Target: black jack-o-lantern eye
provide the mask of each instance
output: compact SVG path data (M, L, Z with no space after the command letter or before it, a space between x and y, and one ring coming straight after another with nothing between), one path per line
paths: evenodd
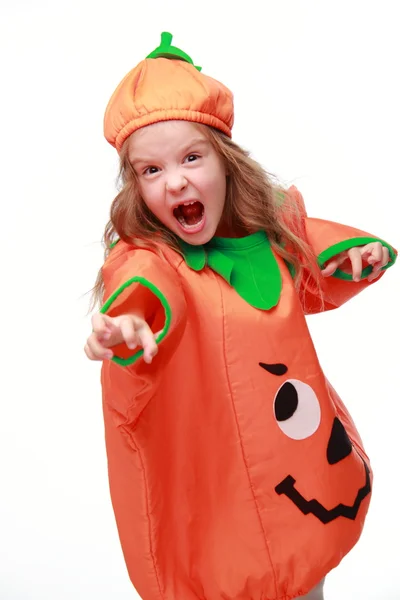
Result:
M308 438L317 431L321 421L321 409L319 401L314 391L308 384L296 379L287 379L280 387L274 399L273 407L275 418L280 429L287 436L295 440L302 440Z

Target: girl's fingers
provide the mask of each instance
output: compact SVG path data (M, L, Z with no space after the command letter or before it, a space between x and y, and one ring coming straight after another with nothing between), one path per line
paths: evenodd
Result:
M84 348L85 353L86 355L90 360L94 360L99 361L107 359L111 359L113 355L112 352L108 351L105 349L100 353L94 352L91 348L89 344L90 343L87 343Z
M380 242L374 242L367 245L362 248L361 252L363 259L367 261L372 267L372 271L368 277L368 281L372 281L381 275L381 269L387 265L389 261L390 257L389 251L387 247L383 246Z
M97 360L97 359L93 353L90 349L87 343L86 344L84 347L84 351L87 357L91 360Z
M138 338L140 344L142 345L144 352L143 358L146 363L151 363L153 358L157 354L158 350L157 345L155 341L155 337L150 327L146 322L141 320L136 326L136 334Z
M381 261L382 257L382 245L378 242L374 242L361 247L360 249L362 257L365 260L370 264L374 264Z
M362 266L362 256L359 248L354 247L350 249L347 253L350 260L352 266L352 270L353 280L357 282L361 280Z
M93 330L92 334L88 339L84 350L88 358L92 360L101 360L110 359L114 356L112 350L104 345L108 341L108 346L112 346L121 342L125 342L130 349L135 349L138 345L142 346L144 351L143 356L145 362L151 363L153 358L157 354L158 349L155 338L160 332L155 335L145 320L132 314L114 318L109 317L100 313L98 313L92 316L92 324Z
M371 272L371 273L368 277L368 281L370 282L374 280L375 279L380 276L381 272L382 271L378 270L376 271Z
M348 257L347 252L342 252L336 256L324 266L326 267L320 272L323 276L327 277L333 274L339 267L347 258Z
M142 319L132 315L128 315L120 320L120 327L122 336L125 342L130 349L134 349L138 345L142 346L144 351L143 357L146 363L150 363L158 350L154 335L148 324Z
M87 343L88 348L94 356L94 360L102 360L109 359L113 357L113 352L109 348L105 348L100 342L96 333L92 333L92 335L88 338Z
M389 262L389 252L388 248L381 246L380 245L380 249L374 256L370 257L369 261L373 266L373 270L376 271L387 265L386 264Z
M112 322L109 317L101 313L97 313L92 316L92 331L97 334L98 337L106 337L104 336L110 337L111 333L110 326Z
M336 271L339 266L339 262L335 259L327 263L325 267L321 272L323 276L327 277L331 275Z
M375 264L379 263L381 266L385 266L389 261L390 256L388 248L380 242L375 242L366 245L362 249L362 254L364 259L370 264ZM371 256L367 257L368 253Z
M382 267L386 266L389 262L390 258L389 250L387 247L383 246L382 251Z
M122 337L125 342L130 349L135 349L138 343L138 339L136 331L135 320L131 315L125 315L120 321L119 325Z
M373 269L369 276L368 277L368 281L372 281L380 276L382 272L382 268L386 266L388 264L390 257L388 248L384 247L382 247L382 255L381 260L373 265Z

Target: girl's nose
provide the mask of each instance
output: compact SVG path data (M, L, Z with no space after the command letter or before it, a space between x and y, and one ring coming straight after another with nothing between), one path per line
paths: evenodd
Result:
M168 192L175 193L179 192L185 189L187 185L187 181L183 174L179 173L173 173L168 176L166 182L166 189Z

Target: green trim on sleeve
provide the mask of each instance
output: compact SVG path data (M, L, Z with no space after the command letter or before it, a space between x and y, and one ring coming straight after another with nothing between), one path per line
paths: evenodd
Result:
M167 334L170 328L172 313L170 305L164 295L156 286L146 279L142 277L133 277L120 286L110 297L100 310L101 313L106 313L116 299L126 288L135 283L138 283L149 289L160 301L164 309L165 315L165 323L163 328L156 340L157 344L163 340ZM129 358L125 359L115 356L110 360L122 366L127 366L135 363L144 353L143 348L135 353Z
M395 262L397 257L392 247L384 241L378 238L368 237L355 237L338 243L331 246L318 255L317 260L320 268L324 268L325 264L334 257L339 254L354 247L361 246L374 242L379 242L389 250L389 263L381 269L384 270L392 266ZM332 276L336 278L349 281L353 281L353 278L351 274L346 273L340 269L337 269ZM369 265L362 270L361 279L365 279L372 271L373 267Z

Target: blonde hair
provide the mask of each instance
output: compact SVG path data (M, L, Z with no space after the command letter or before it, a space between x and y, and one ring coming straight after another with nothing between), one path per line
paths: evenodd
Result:
M196 124L206 136L223 161L227 174L227 190L222 222L229 227L242 230L250 234L261 230L265 231L274 250L294 268L294 284L298 290L306 272L307 287L312 286L322 301L320 272L313 253L302 232L302 218L296 202L291 200L284 187L278 184L246 151L221 132L208 126ZM156 248L162 252L162 245L165 244L182 255L178 237L163 225L149 210L140 195L137 176L128 158L128 137L120 150L120 166L119 177L122 187L112 203L110 211L110 219L105 228L102 240L105 250L105 260L117 238L136 246ZM104 286L101 268L92 291L90 311L103 301Z

